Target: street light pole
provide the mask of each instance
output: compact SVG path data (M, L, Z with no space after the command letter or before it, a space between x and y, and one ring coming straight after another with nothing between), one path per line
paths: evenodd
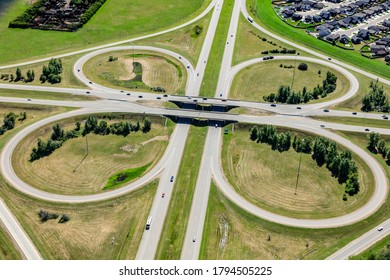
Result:
M300 171L302 156L302 145L300 148L300 154L298 168L296 183L295 188L294 195L297 195L297 188L299 179ZM304 139L302 139L303 144L304 143Z

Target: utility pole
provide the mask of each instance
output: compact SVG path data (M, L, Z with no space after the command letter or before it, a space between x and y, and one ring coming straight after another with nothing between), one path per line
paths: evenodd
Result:
M297 195L297 188L299 179L300 171L302 156L302 147L300 147L300 156L299 160L298 169L296 183L295 188L294 195ZM301 141L304 142L304 139Z
M87 156L89 152L88 149L88 142L87 137L88 133L87 132L85 139L86 137L86 154Z

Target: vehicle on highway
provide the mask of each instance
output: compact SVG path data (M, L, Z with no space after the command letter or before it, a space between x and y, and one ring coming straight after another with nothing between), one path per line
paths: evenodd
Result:
M353 115L357 115L357 112L352 112Z
M90 91L86 91L87 94L90 94Z
M388 116L384 115L381 117L386 120L388 119Z
M162 193L162 198L166 197L165 196L165 193Z
M263 57L263 60L269 60L275 58L272 56L267 56Z
M168 95L166 94L164 94L163 97L168 97Z
M170 178L170 182L173 182L174 178L174 176L171 176Z
M122 90L119 91L122 93L124 93L124 91Z
M301 108L302 107L297 106L299 107L297 107L295 108L300 110Z
M218 124L215 124L216 129L218 126Z
M127 96L130 96L132 94L128 93L127 92Z
M89 80L89 84L92 84L91 80L90 82Z
M187 99L192 99L192 97L188 96Z
M143 98L143 96L141 95L139 95L138 98Z
M332 59L328 57L328 60L330 60Z
M31 101L30 97L29 99L28 97L27 101Z
M195 242L196 241L196 237L194 236L192 240L192 242Z
M273 103L269 106L274 107L276 107L276 105L277 104Z
M157 97L157 99L161 99L161 97Z
M376 230L381 231L385 228L381 227L380 227Z
M369 128L365 128L365 131L370 131Z
M152 218L152 216L149 216L146 223L145 230L149 230L151 226Z
M199 73L197 73L197 76L199 76Z
M253 23L253 18L249 16L248 15L247 20L251 23Z
M329 112L329 110L328 109L324 109L323 112Z
M76 70L79 72L80 72L80 69Z
M181 55L180 57L179 55L179 59L182 59Z
M203 97L203 100L207 100L207 97Z
M326 126L323 124L321 124L320 127L323 128Z
M221 99L222 102L226 102L228 100L226 99Z
M190 67L189 63L187 66L188 70Z

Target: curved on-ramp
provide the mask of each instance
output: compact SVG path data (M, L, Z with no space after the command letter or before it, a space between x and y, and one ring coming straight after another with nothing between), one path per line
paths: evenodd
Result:
M316 134L333 140L349 149L365 161L373 173L375 181L375 189L373 195L365 205L353 212L342 216L324 219L300 219L282 216L260 208L249 202L240 196L228 182L223 174L218 151L221 149L215 149L212 160L212 165L213 175L217 185L226 197L243 209L256 216L267 220L273 222L295 227L312 228L328 228L346 226L357 222L366 218L376 212L385 201L388 193L388 186L387 177L381 165L370 155L362 149L348 140L330 131L318 128L313 128L303 120L297 122L296 118L290 119L279 117L265 117L261 119L261 123L292 128ZM218 144L222 146L221 134L219 134Z

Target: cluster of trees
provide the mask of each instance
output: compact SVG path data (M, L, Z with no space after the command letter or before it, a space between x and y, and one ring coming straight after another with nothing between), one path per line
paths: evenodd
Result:
M62 63L61 59L58 59L52 58L49 62L47 66L45 65L43 66L42 73L40 77L40 80L43 84L47 81L52 84L59 83L61 82L61 78L60 74L62 73Z
M375 252L370 253L368 257L368 260L390 260L390 244L388 244L379 251L374 253Z
M41 209L38 213L39 218L42 223L47 221L51 219L57 220L56 219L60 216L56 213L51 213L45 210L43 210ZM70 217L68 215L64 214L62 214L58 222L59 223L65 223L70 220Z
M26 74L26 78L22 73L22 72L20 68L17 68L15 74L1 74L0 78L3 80L13 82L23 81L27 83L30 82L32 82L35 78L35 74L34 70L27 70Z
M269 53L273 54L277 53L286 54L295 54L296 52L296 50L292 49L288 49L284 48L280 50L279 49L275 49L263 51L260 53L265 54L269 54Z
M362 101L362 105L361 110L365 112L375 111L382 112L389 112L390 110L389 99L387 95L384 91L383 86L378 85L379 81L378 80L374 83L372 80L370 84L370 89L368 93L365 95Z
M36 2L22 14L19 16L14 20L9 23L9 27L12 28L28 28L29 24L32 20L37 14L41 8L45 5L46 1L47 0L39 0Z
M292 141L291 132L277 132L276 127L268 125L264 126L255 126L250 129L250 140L269 144L273 150L278 150L279 152L288 151L292 146L295 151L304 153L311 154L313 160L315 160L318 166L322 166L325 164L327 168L338 181L341 184L345 183L345 194L352 195L358 193L359 189L358 171L355 163L352 159L352 154L348 151L339 152L335 142L322 137L317 137L313 139L310 137L299 138L296 134ZM346 200L346 195L342 198Z
M381 137L379 133L372 132L367 135L368 139L368 143L367 148L373 153L378 153L388 162L386 163L390 165L390 147L387 147L386 143L384 139L381 139Z
M322 98L326 97L330 93L331 93L336 89L337 77L336 75L328 71L325 78L322 83L322 85L318 85L310 92L305 86L302 91L294 92L289 86L281 85L279 88L277 93L272 93L269 95L263 97L264 100L268 102L277 102L291 104L295 104L306 103L314 99Z
M73 138L77 138L80 134L84 136L92 132L92 133L100 135L106 135L111 134L127 136L132 132L136 132L140 130L144 133L150 132L152 123L149 118L144 118L142 128L139 119L134 125L130 122L119 122L108 125L107 121L103 120L99 122L97 116L88 116L82 131L81 130L81 123L77 121L73 130L65 131L58 123L53 125L52 129L52 133L49 140L45 143L42 139L38 138L37 143L37 147L34 147L30 155L30 163L41 158L48 156L57 149L61 147L64 142Z
M54 124L52 128L52 133L49 140L45 143L42 139L38 138L37 143L37 147L34 147L30 155L30 163L41 158L48 156L57 149L61 147L63 143L69 139L76 138L78 137L80 128L80 124L78 121L76 124L76 128L72 130L68 131L64 131L60 124Z
M85 2L94 3L90 5L90 6L81 17L81 23L84 24L88 22L91 17L95 14L106 1L107 0L85 0L87 1L82 1Z
M136 132L140 130L144 133L150 132L151 128L151 120L148 118L144 118L142 128L139 119L134 125L130 122L120 122L111 124L108 126L107 122L103 120L98 121L97 117L93 116L89 116L86 121L82 134L83 136L91 132L101 135L113 134L118 135L122 135L125 137L132 132Z
M12 112L10 112L6 114L3 119L3 123L0 127L0 135L3 135L6 131L11 130L15 127L15 124L17 115L16 115ZM19 115L18 121L24 121L27 117L27 113L25 112L21 112Z

